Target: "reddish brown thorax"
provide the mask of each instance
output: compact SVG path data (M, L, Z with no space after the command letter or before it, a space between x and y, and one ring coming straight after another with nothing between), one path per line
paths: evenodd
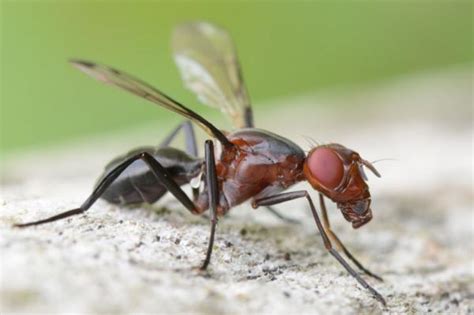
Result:
M222 215L234 206L252 198L256 199L279 193L299 181L304 180L303 167L305 159L305 152L291 141L268 131L254 128L250 129L242 129L227 135L234 147L224 148L217 155L216 167L220 194L219 198L218 213ZM203 210L208 206L206 194L201 194L198 204Z
M353 227L357 228L365 224L371 220L372 216L370 205L371 200L368 186L364 180L365 176L363 172L362 166L366 166L378 176L378 173L370 163L362 159L358 153L338 144L329 144L316 147L309 152L304 165L303 171L306 178L313 188L317 190L335 202L347 220L352 223Z

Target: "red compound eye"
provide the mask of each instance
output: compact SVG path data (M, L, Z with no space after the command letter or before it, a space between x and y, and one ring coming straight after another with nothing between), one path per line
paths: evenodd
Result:
M307 163L312 176L316 179L319 183L327 188L332 189L336 188L341 182L344 174L343 164L340 158L331 148L322 147L314 150L308 158Z

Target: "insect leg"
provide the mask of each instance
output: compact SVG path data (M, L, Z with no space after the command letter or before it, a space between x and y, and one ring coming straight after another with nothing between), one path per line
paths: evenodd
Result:
M379 276L374 274L363 266L349 251L340 240L336 234L332 231L329 220L323 195L320 192L319 196L319 200L322 214L324 228L326 232L332 240L335 243L339 250L343 251L346 256L363 272L368 275L380 281L384 280Z
M295 219L290 218L285 216L279 212L273 207L269 206L267 206L264 208L270 212L271 214L285 222L292 224L300 224L301 222Z
M253 201L253 207L273 205L300 198L306 198L309 204L317 227L323 240L325 247L336 260L365 288L370 291L375 298L385 306L386 303L382 295L369 285L340 255L332 246L331 242L326 233L320 220L313 202L308 192L304 190L298 191L283 193Z
M217 206L219 198L219 194L217 182L217 177L215 163L214 148L212 140L207 140L205 143L205 149L206 171L206 182L208 186L209 202L211 213L211 228L209 242L206 257L200 269L205 270L210 262L214 240L215 232L217 221Z
M172 178L168 172L152 155L146 152L142 152L135 155L126 160L113 169L104 177L84 203L78 208L67 211L45 219L21 224L15 224L14 227L24 227L42 224L58 220L87 211L106 190L115 179L129 166L136 160L141 159L148 165L161 184L171 193L190 211L195 214L198 214L199 212L195 205L184 192L181 188Z
M177 135L180 130L182 129L184 133L186 146L186 152L190 155L194 157L198 157L198 151L195 133L191 121L187 120L177 126L159 145L159 147L168 147Z
M176 136L181 129L183 130L184 134L185 141L186 151L190 156L197 157L198 155L198 149L194 129L191 121L187 120L177 126L159 145L160 148L169 146ZM192 188L193 199L196 200L199 194L199 188Z

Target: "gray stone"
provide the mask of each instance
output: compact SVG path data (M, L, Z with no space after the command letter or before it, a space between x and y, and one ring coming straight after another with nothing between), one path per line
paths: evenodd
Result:
M329 209L333 227L345 244L371 270L384 278L384 282L365 277L386 298L388 306L384 309L326 252L305 202L293 202L279 206L280 211L301 221L300 225L286 224L262 210L253 210L247 205L236 208L220 220L210 268L205 274L195 269L204 259L209 231L207 218L191 216L170 197L155 205L132 208L118 207L99 200L86 214L49 224L26 229L13 229L10 224L41 218L78 206L87 195L106 161L140 139L156 144L156 128L125 135L74 143L70 146L12 156L4 162L0 205L1 313L64 313L251 314L469 314L474 312L474 267L472 165L472 75L461 70L402 79L362 92L329 93L280 101L275 107L261 106L255 117L260 126L290 137L306 149L310 147L301 135L308 135L322 142L338 141L360 152L366 159L393 158L398 160L376 163L383 178L370 177L374 216L373 222L354 231L332 204ZM327 109L334 104L339 104L338 110ZM346 108L341 103L355 105Z

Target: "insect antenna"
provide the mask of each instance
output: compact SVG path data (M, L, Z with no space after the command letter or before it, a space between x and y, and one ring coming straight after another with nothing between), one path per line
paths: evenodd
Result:
M399 161L398 159L392 158L383 158L381 159L376 160L369 162L372 164L373 164L383 161Z

